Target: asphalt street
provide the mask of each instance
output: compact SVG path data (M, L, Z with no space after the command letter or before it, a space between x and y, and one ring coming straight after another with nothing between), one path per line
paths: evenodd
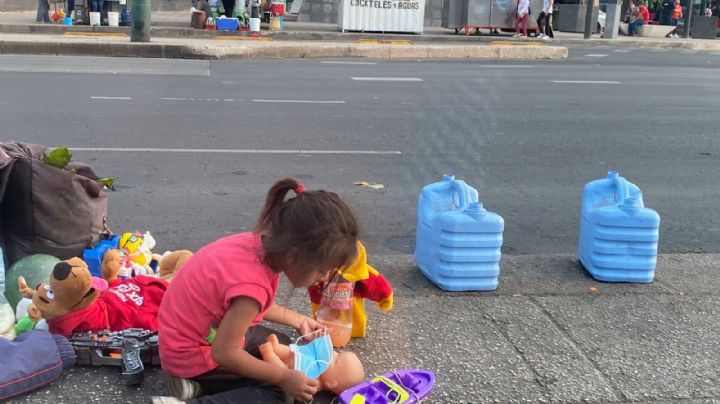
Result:
M372 264L388 277L396 291L396 307L388 316L369 309L369 338L353 340L351 347L363 360L369 375L404 367L432 368L439 379L430 402L656 402L711 403L720 399L718 342L718 254L661 255L655 282L649 285L604 284L590 279L574 259L582 185L614 168L641 187L646 204L662 215L660 252L719 252L720 223L717 217L718 172L718 67L720 54L595 47L572 47L568 61L552 62L305 60L203 61L144 59L0 56L0 125L4 139L72 147L77 160L91 163L102 176L117 176L117 190L109 195L110 223L115 231L150 230L158 241L158 250L199 247L215 238L249 228L272 181L288 174L300 178L310 188L324 187L339 192L355 206L361 218ZM479 189L484 206L506 218L505 245L498 291L487 293L442 293L422 276L412 263L417 196L421 187L438 179L450 171ZM25 403L68 402L145 403L151 395L165 394L159 369L149 369L141 389L122 387L117 367L74 367L64 372L60 381L10 402ZM282 290L278 301L299 310L308 309L305 293ZM384 184L380 191L353 185L359 180ZM322 396L315 403L331 403L331 397Z
M615 169L642 188L646 205L662 215L660 252L720 252L720 219L712 213L717 209L719 148L717 111L719 54L685 51L574 47L567 62L406 61L402 62L304 60L207 61L3 55L0 59L0 117L4 138L50 145L70 145L77 159L92 163L102 176L118 176L118 190L110 195L110 223L115 231L151 230L163 249L196 248L219 236L248 228L259 210L265 191L274 180L287 175L299 177L310 188L329 188L346 196L360 214L371 254L411 253L414 245L416 203L420 189L450 171L478 189L485 207L505 217L505 254L572 253L576 248L581 191L585 183ZM354 185L358 180L382 183L386 189L374 190ZM129 151L122 148L183 149L171 151Z

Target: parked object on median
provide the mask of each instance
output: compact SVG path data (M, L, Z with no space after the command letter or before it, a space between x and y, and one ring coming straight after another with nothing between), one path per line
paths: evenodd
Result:
M614 171L609 171L607 178L591 181L584 188L581 210L578 257L585 268L595 279L610 282L624 282L649 283L653 281L657 258L660 218L657 212L644 206L642 194L639 188Z
M478 191L450 174L444 176L442 181L428 185L422 189L418 202L415 259L418 266L425 276L442 289L450 291L488 291L497 289L504 227L504 221L502 217L485 209L478 199Z

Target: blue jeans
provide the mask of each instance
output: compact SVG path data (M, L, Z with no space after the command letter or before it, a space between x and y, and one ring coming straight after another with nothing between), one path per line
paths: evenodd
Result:
M38 0L37 3L37 9L36 22L49 22L49 5L48 0Z
M633 36L637 34L640 26L644 25L644 23L642 19L637 19L629 24L629 36Z
M100 13L100 18L102 22L103 9L104 5L104 0L92 0L91 3L91 11L98 12Z

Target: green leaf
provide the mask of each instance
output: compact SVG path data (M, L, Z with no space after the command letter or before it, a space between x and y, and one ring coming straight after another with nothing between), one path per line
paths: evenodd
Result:
M43 163L47 164L57 168L64 169L72 159L72 155L66 146L62 146L53 150L49 153L43 153Z
M98 182L102 184L108 188L112 190L115 190L114 185L114 183L117 177L111 177L109 178L102 178L95 180Z

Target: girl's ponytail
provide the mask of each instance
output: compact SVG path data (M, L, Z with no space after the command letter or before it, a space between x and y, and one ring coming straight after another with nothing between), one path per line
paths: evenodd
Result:
M288 177L280 180L273 184L267 194L265 203L257 220L253 228L253 232L260 233L268 229L272 221L272 216L276 211L284 202L289 191L294 190L298 193L298 191L301 186L296 179Z

